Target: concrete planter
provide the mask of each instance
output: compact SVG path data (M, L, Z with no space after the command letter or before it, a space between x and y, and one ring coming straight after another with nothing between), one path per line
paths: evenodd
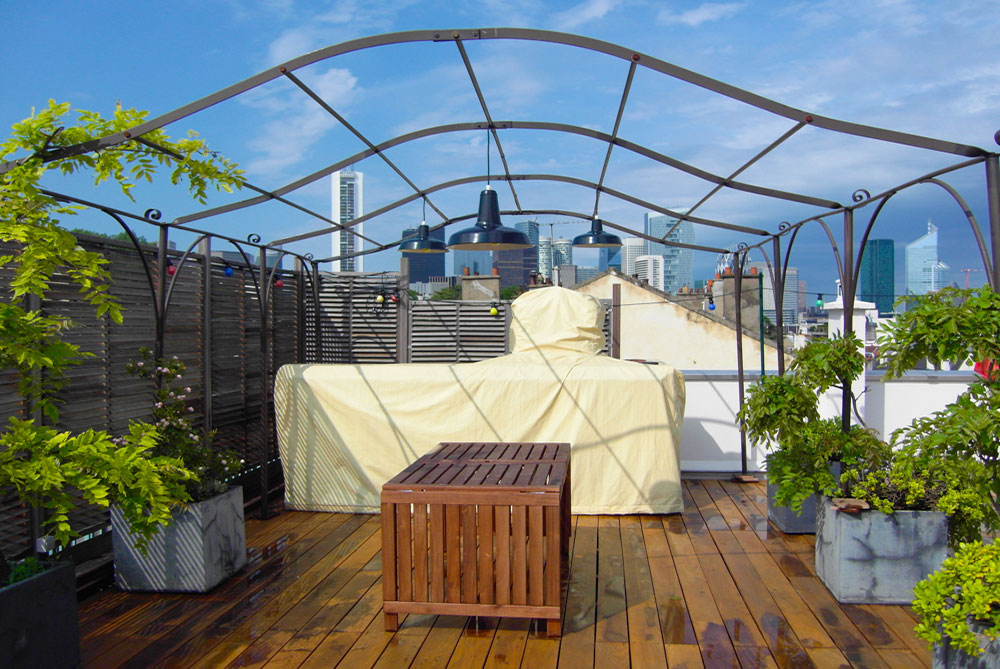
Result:
M970 626L979 638L979 646L986 649L980 656L972 657L963 651L951 647L946 635L940 644L934 644L932 652L932 669L1000 669L1000 639L994 639L987 644L987 638L984 633L985 626L974 622Z
M71 563L59 563L43 573L9 586L0 587L0 667L39 667L52 668L79 667L81 662L80 653L75 566Z
M913 585L940 567L947 554L948 527L947 518L943 513L932 511L898 511L892 514L870 511L853 514L833 510L830 498L822 496L817 519L815 562L817 574L839 603L908 604L913 601Z
M145 556L136 549L126 522L117 508L111 508L116 585L125 591L206 592L245 566L247 562L242 487L234 487L211 499L192 504L184 511L175 512L173 523L160 530L150 543Z
M800 513L796 513L791 508L777 504L774 500L778 486L768 482L767 487L768 519L786 534L814 534L816 530L816 520L817 506L821 496L816 493L803 502ZM829 463L829 468L835 479L839 482L841 471L841 462L835 461Z
M769 483L767 485L768 505L767 509L768 520L775 524L781 531L787 534L812 534L816 532L816 518L817 504L820 496L816 493L802 503L800 514L788 507L777 504L774 499L777 489L776 485Z

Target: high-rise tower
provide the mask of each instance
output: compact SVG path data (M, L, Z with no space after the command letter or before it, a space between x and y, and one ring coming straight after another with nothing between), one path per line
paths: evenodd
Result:
M875 302L880 316L890 315L893 311L893 303L895 299L895 288L894 241L890 239L871 239L866 242L860 266L859 281L856 292L859 299L863 301Z
M906 245L905 250L905 266L906 294L921 295L939 290L947 283L949 266L939 260L938 253L938 228L928 221L928 232L916 240Z
M646 254L664 256L664 291L676 294L682 286L693 286L693 250L654 242L646 241ZM665 239L672 242L695 243L695 234L692 222L650 212L644 213L644 233L650 236ZM687 211L681 209L681 214Z
M351 167L331 174L331 217L336 223L346 224L363 215L363 173L355 172ZM354 234L338 229L332 236L332 253L334 257L357 252L362 250L362 240ZM363 271L363 255L333 261L332 271ZM364 235L363 222L350 228L359 234Z

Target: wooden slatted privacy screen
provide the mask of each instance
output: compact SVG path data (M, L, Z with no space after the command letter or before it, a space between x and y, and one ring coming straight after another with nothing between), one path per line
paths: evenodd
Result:
M503 355L508 351L509 302L498 302L499 315L491 315L489 302L431 302L406 300L406 282L396 273L321 273L318 287L313 287L311 275L279 269L283 287L271 287L267 333L270 355L266 373L261 363L261 312L253 281L258 269L229 261L234 274L227 277L221 260L213 261L206 291L203 254L191 254L181 267L179 251L168 253L177 268L164 334L164 354L179 357L187 367L185 385L192 387L188 397L195 425L217 430L213 447L239 451L247 466L240 478L247 501L260 494L259 466L267 459L273 485L280 485L281 472L273 423L273 374L281 365L296 362L351 363L393 363L406 358L415 363L475 362ZM81 235L82 246L105 255L113 278L111 292L122 301L125 319L119 326L106 317L96 318L66 277L56 277L42 311L69 316L75 323L65 337L92 355L68 371L69 384L60 394L60 428L75 431L94 428L121 435L131 421L151 418L152 384L126 374L127 361L137 358L139 346L154 347L155 327L153 300L140 257L131 244ZM8 556L23 554L31 548L31 515L7 490L0 490L0 549ZM0 409L2 417L27 415L16 392L16 377L9 371L0 369ZM84 506L75 511L72 522L84 535L104 530L109 524L106 509ZM263 435L261 416L262 401L272 416L270 433ZM156 276L156 248L149 245L142 251ZM11 271L0 268L0 291L10 282ZM266 397L262 397L261 373L267 374ZM605 322L605 335L610 334L610 310ZM15 247L0 245L0 253L10 253ZM315 288L319 295L318 314L313 298ZM400 325L401 309L410 310ZM387 296L402 296L398 304Z
M284 286L272 288L268 334L271 343L266 398L261 396L261 316L252 275L258 270L230 262L236 273L226 278L222 263L212 263L210 291L204 290L204 256L192 253L181 268L178 251L169 253L178 270L168 309L164 338L164 355L179 357L187 367L184 379L195 425L217 429L213 447L237 450L246 461L247 474L240 477L248 500L259 494L259 478L253 471L264 459L277 460L277 443L272 429L265 440L261 427L261 402L272 412L270 393L274 371L281 365L300 361L299 334L302 311L296 275L289 271L278 271ZM152 383L130 376L125 369L129 359L137 359L139 346L153 348L155 333L153 299L140 258L130 244L81 235L82 246L105 255L113 278L111 291L124 306L124 324L115 324L108 317L95 318L92 308L80 300L78 290L63 276L56 276L41 311L69 316L74 323L65 338L92 355L68 371L69 384L59 393L60 428L75 431L93 428L121 434L132 420L147 420L151 417ZM30 515L8 491L0 491L0 550L10 557L30 550ZM81 505L70 520L85 536L108 527L107 509ZM16 391L16 377L6 370L0 374L0 407L5 415L26 415ZM156 248L143 248L155 276ZM0 269L0 287L6 288L11 272ZM206 403L205 382L211 382L211 399ZM212 357L205 362L206 346ZM280 465L272 468L280 476Z

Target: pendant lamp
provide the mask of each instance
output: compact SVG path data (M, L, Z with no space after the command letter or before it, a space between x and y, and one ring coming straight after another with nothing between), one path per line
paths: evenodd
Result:
M429 237L429 226L423 221L418 227L418 233L416 237L411 237L402 241L399 246L399 250L409 253L444 253L448 250L443 240L435 239Z
M502 225L500 221L498 197L496 192L488 186L481 192L477 222L473 227L461 230L450 237L447 247L457 250L507 250L529 248L533 245L525 233Z
M489 186L490 133L487 129L487 184L485 189L481 192L477 222L474 226L458 231L449 238L448 247L457 250L508 250L528 248L533 246L526 233L501 225L497 193Z
M406 239L402 241L399 247L401 251L412 253L443 253L447 252L447 248L443 240L430 238L429 233L429 227L426 223L426 198L423 201L423 219L421 223L418 227L418 232L417 236Z
M622 240L616 235L605 232L600 219L593 218L590 231L575 237L572 242L572 246L577 247L599 248L622 247Z

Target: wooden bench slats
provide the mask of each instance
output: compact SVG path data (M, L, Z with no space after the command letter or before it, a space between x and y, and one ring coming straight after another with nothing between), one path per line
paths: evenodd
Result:
M400 613L464 613L487 616L532 616L546 618L549 635L559 635L562 611L561 581L568 572L569 522L569 444L547 443L443 443L436 451L418 459L382 487L384 612L387 629L394 629Z

